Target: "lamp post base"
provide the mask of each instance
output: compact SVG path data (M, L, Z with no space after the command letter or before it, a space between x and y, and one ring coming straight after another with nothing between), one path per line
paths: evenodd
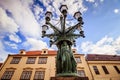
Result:
M89 80L88 77L51 77L51 79L49 80Z

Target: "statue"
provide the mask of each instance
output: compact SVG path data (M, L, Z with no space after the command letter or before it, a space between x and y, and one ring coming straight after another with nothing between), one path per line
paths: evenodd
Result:
M65 75L65 76L69 76L71 72L72 73L76 73L77 69L76 71L76 65L77 67L76 63L77 64L74 58L73 54L71 50L71 45L68 44L68 41L61 41L61 42L58 47L59 47L58 54L57 53L56 67L57 68L56 71L57 69L56 73L58 74L62 74L62 76Z

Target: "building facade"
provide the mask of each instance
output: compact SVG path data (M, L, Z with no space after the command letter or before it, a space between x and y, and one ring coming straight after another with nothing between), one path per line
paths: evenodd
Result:
M44 49L40 51L30 51L20 50L19 54L14 54L8 55L7 59L6 60L2 65L0 69L0 80L50 80L50 77L54 77L55 75L56 70L55 65L57 51L47 50L49 49ZM106 56L97 55L97 58L96 55L92 54L90 55L89 53L85 58L85 55L83 54L78 54L74 48L73 51L73 52L75 59L77 63L77 71L80 77L88 77L89 79L90 80L120 80L120 56L110 56L109 54L109 59L107 54L106 57L107 58L102 58Z
M90 71L93 77L93 80L120 80L120 56L112 55L99 55L93 54L89 54L86 56L86 60L88 64Z

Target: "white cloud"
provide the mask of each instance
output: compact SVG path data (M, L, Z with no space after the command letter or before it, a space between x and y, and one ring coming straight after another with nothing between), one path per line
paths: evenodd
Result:
M16 24L19 25L19 29L22 34L26 37L33 37L39 39L41 35L41 27L39 27L43 24L42 21L43 23L42 19L39 23L35 20L40 18L39 15L41 12L43 15L43 10L40 6L36 5L34 5L35 17L31 10L31 6L29 6L33 4L33 0L15 0L14 2L11 0L0 0L0 4L2 7L2 8L11 12L13 18L12 21L15 21ZM59 8L61 4L65 4L67 5L69 9L68 8L68 13L72 14L73 15L76 11L80 11L83 12L87 10L87 9L83 4L83 0L63 0L65 1L61 0L42 0L42 1L40 0L47 9L48 10L52 11L58 14L59 15L60 13ZM52 3L52 5L49 5L49 3ZM7 32L9 31L5 30L3 30ZM18 29L18 25L16 28ZM4 21L3 19L2 21ZM39 24L40 22L40 26Z
M96 1L94 0L86 0L87 2L91 2L92 3Z
M9 35L9 39L12 41L16 42L17 43L21 42L21 40L18 35L14 34L10 34L12 35Z
M16 0L15 1L9 0L1 0L0 3L1 6L5 9L9 10L12 14L15 21L19 26L20 31L25 37L29 37L40 38L41 33L39 24L37 22L35 19L35 18L31 10L30 9L30 5L33 3L32 0L22 0L24 1Z
M119 13L120 10L118 9L114 9L114 13L116 14Z
M1 33L0 37L1 35L12 34L16 34L14 33L18 32L18 26L12 18L8 17L4 9L0 7L0 35Z
M105 37L98 41L99 42L94 43L87 41L88 42L83 42L81 45L82 52L85 53L83 52L87 53L100 54L111 54L115 55L116 54L120 54L120 46L119 48L120 42L120 37L116 38L118 39L113 40L113 38L105 36Z
M105 36L105 37L100 40L95 44L98 46L100 46L110 44L113 42L113 38Z
M9 53L4 50L4 47L1 41L0 42L0 62L4 62L7 57L7 56Z
M26 47L30 47L29 51L30 50L40 50L46 48L48 48L46 42L44 42L41 40L36 39L32 38L27 38L27 41L23 43L23 46Z
M17 46L18 48L17 44L11 43L7 41L4 41L5 44L10 47L14 49L18 49Z
M40 16L40 15L43 11L43 7L42 9L39 5L34 5L34 13L37 20L39 20Z

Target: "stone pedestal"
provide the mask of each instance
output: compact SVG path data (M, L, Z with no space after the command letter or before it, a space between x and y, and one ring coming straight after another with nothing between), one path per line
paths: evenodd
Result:
M51 77L51 79L49 80L89 80L88 77Z

